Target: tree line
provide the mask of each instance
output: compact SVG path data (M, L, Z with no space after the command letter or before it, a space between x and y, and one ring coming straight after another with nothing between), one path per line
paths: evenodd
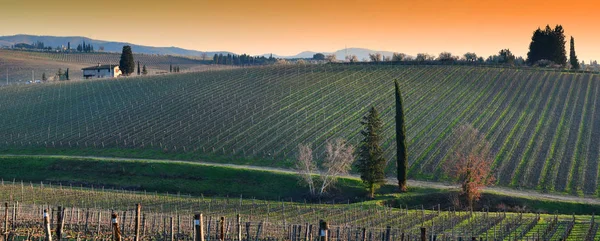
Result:
M230 54L225 55L221 54L215 54L213 57L213 64L228 65L255 65L272 64L276 62L276 59L271 55L268 59L264 56L252 56L245 54L240 55Z

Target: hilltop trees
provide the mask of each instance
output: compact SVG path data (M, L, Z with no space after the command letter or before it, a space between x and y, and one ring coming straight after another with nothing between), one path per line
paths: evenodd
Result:
M392 60L392 61L397 62L404 61L406 57L406 54L402 53L393 53Z
M398 81L395 81L395 88L396 110L396 114L395 118L396 122L396 134L397 156L397 175L399 187L400 191L405 192L407 191L407 179L408 161L407 152L406 133L404 113L403 107L403 103Z
M532 40L530 44L526 62L531 65L535 64L541 60L548 60L565 67L567 59L566 57L564 29L561 25L558 25L552 30L548 24L543 31L539 28L533 33Z
M135 69L135 64L131 47L129 46L124 46L122 50L121 59L120 57L119 67L123 74L127 76L133 73Z
M359 60L357 56L355 55L347 55L345 58L347 62L354 63L355 63L359 62Z
M316 60L325 60L325 55L321 53L317 53L313 55L313 59Z
M578 60L577 56L575 52L574 42L574 38L572 37L571 36L570 43L570 58L569 60L571 65L571 69L572 69L576 70L580 68L580 64Z
M470 52L468 52L464 54L464 57L467 62L473 62L477 61L478 57L477 54Z
M480 132L471 125L462 125L453 129L453 138L455 145L452 151L450 159L451 163L445 166L446 174L454 181L460 184L461 194L467 202L469 207L473 209L473 203L479 199L481 195L481 189L486 186L494 183L495 179L491 172L491 167L493 160L493 155L491 155L491 145Z
M374 198L375 191L379 188L379 186L385 183L385 167L386 161L383 155L383 151L380 145L382 140L381 133L383 124L375 107L372 107L361 122L364 128L361 133L364 137L360 144L359 155L357 166L359 172L362 180L367 186L370 198Z
M499 63L506 64L510 64L510 65L514 64L515 60L515 57L509 49L502 49L499 53Z

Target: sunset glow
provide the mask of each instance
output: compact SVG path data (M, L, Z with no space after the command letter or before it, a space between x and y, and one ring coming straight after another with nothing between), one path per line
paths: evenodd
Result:
M81 1L61 0L51 2L36 0L0 0L0 35L27 34L65 36L83 36L101 40L120 41L153 46L173 46L204 51L224 50L239 53L293 55L305 50L329 52L348 47L356 47L401 52L413 55L423 51L432 54L448 51L456 55L472 52L485 56L497 53L500 49L509 48L518 56L526 55L532 32L538 27L560 24L564 25L566 37L574 36L579 60L600 59L598 3L591 0L569 1L544 0L526 1L506 0L502 1L458 0L400 1L366 0L314 0L292 1L270 0L243 1L181 0L164 1L118 0L105 0L81 5Z

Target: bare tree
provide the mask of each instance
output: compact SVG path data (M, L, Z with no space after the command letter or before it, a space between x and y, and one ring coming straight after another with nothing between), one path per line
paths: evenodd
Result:
M418 53L416 59L414 60L420 62L427 61L431 61L435 60L435 57L426 53Z
M346 142L344 139L339 138L333 141L327 141L326 146L326 156L325 160L323 164L323 170L320 174L320 180L321 186L319 190L319 197L326 193L328 188L333 185L337 182L339 176L348 175L355 158L354 157L354 147Z
M392 57L390 56L384 56L383 59L384 57L384 62L391 62L392 61Z
M354 63L359 62L359 60L356 55L347 55L345 58L347 62Z
M326 146L326 156L321 169L318 168L313 159L313 154L310 146L301 144L297 147L299 148L298 159L295 165L295 168L300 177L300 181L308 186L310 195L314 197L319 196L323 196L337 181L340 176L348 175L355 158L354 157L354 147L346 142L344 139L337 139L333 141L327 141Z
M303 144L299 144L298 147L299 150L298 155L298 159L296 163L295 168L298 173L300 177L300 181L308 186L310 195L313 196L315 195L315 183L313 177L314 174L317 170L316 166L313 160L312 148L308 145Z
M464 57L467 62L474 62L476 61L478 57L475 53L469 52L468 52L464 54Z
M494 184L495 178L491 170L493 159L491 152L491 145L480 132L471 125L462 125L454 129L453 134L453 139L455 143L448 165L445 165L446 173L456 182L461 185L461 193L467 201L471 210L473 207L473 202L479 200L481 193L481 189L486 186Z
M372 54L369 54L369 58L371 62L380 62L382 61L382 57L381 53L376 53Z
M402 53L394 53L392 59L392 61L397 62L403 61L406 57L406 54Z
M442 52L441 54L440 52L438 59L436 60L443 61L453 61L455 60L453 56L450 52Z
M206 52L202 52L201 56L202 60L208 60L207 57L208 59L207 54Z
M335 54L330 54L326 56L325 59L329 62L337 62L337 58Z

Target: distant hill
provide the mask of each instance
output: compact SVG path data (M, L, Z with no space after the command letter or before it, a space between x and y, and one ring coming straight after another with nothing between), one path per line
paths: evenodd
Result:
M171 55L188 56L194 56L198 57L205 53L209 56L213 56L215 53L220 54L231 54L231 52L223 51L211 51L205 52L174 47L157 47L138 45L130 43L109 41L91 39L86 37L74 36L67 37L47 36L23 35L15 35L11 36L0 36L0 47L5 46L9 46L20 43L25 43L30 44L38 41L42 42L46 45L54 48L58 46L66 46L70 41L72 49L76 49L78 44L84 43L93 45L94 49L97 50L102 46L105 52L121 52L124 45L130 45L135 53Z
M322 53L326 55L335 54L338 60L344 60L346 55L356 55L359 60L369 60L369 54L380 53L384 56L392 56L394 52L386 51L381 51L373 50L362 48L348 48L346 49L341 49L334 52L321 52L305 51L293 56L284 56L273 54L273 57L280 58L288 59L307 58L312 58L314 54L318 53ZM264 54L263 56L269 57L272 54Z

